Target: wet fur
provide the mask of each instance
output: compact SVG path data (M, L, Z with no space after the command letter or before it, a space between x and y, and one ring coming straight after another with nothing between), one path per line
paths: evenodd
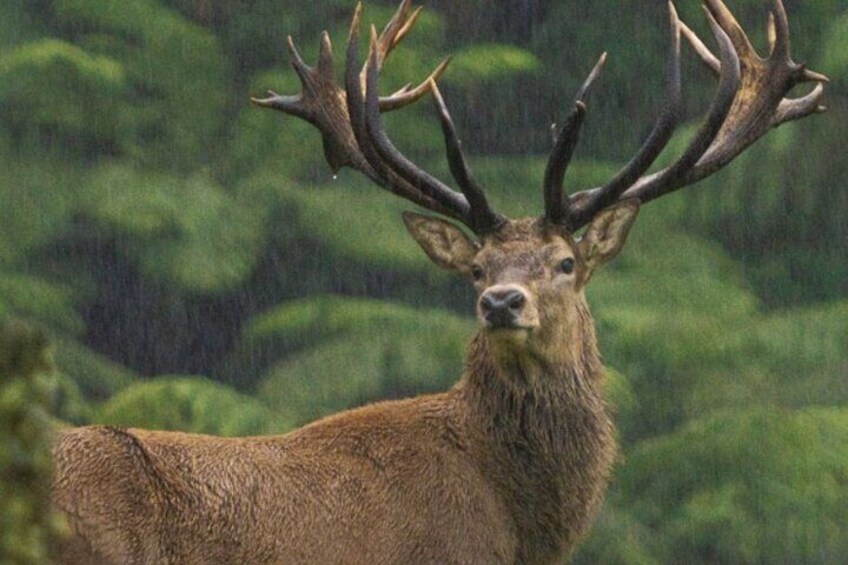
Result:
M566 234L552 233L537 222L515 221L495 237L485 239L476 259L485 260L494 281L523 285L533 292L540 327L527 338L517 342L481 329L472 340L461 380L447 393L376 404L332 416L282 436L225 439L198 435L96 426L62 431L55 448L54 504L67 515L76 535L63 555L65 563L447 563L561 563L588 529L602 499L615 453L614 430L600 393L602 372L592 321L583 296L580 274L553 284L549 253L577 253L577 244Z

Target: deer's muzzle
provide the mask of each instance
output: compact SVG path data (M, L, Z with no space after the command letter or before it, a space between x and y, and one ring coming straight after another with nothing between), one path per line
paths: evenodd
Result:
M489 329L521 329L528 326L523 319L528 299L526 291L516 285L498 286L487 289L481 296L479 302L479 309L481 320Z

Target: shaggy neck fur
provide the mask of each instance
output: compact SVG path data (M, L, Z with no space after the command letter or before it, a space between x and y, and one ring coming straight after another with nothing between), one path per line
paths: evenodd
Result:
M569 553L596 511L606 486L615 451L614 432L600 390L603 370L598 353L591 317L584 303L574 309L580 323L566 324L565 335L557 336L558 344L548 348L510 347L481 330L472 341L466 371L456 391L468 405L470 431L490 448L480 452L482 471L495 477L501 495L513 511L516 534L523 544L519 562L558 559Z

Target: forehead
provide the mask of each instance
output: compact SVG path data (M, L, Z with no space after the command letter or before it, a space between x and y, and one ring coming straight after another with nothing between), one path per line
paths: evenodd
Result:
M570 234L559 226L552 226L538 219L527 218L508 221L497 231L484 237L481 242L482 247L478 255L479 260L487 261L508 262L521 261L531 262L549 259L555 259L569 252L574 253L575 247L574 241Z

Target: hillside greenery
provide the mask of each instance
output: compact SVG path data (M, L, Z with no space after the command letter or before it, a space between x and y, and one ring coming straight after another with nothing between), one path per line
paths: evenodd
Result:
M474 325L472 289L433 267L404 230L399 213L411 207L344 169L335 178L323 160L320 138L308 124L251 106L247 100L268 90L294 94L300 86L287 61L285 34L293 35L307 61L315 60L320 30L329 29L340 62L352 0L35 0L6 0L0 24L0 319L0 519L0 563L44 563L46 541L62 529L44 506L51 415L67 424L103 423L230 435L278 433L338 410L381 399L446 389L457 379ZM840 0L787 2L796 57L829 77L826 115L779 127L716 177L645 207L622 255L594 279L588 293L606 363L623 453L602 516L576 559L582 563L842 563L848 550L848 178L848 86L848 7ZM383 84L386 92L424 76L449 52L455 56L441 84L476 173L497 209L511 215L538 215L551 123L563 117L580 82L603 50L611 57L590 101L585 132L568 183L579 189L603 183L635 152L659 108L664 54L664 2L638 0L500 2L432 0L404 45L387 62ZM448 178L440 129L427 100L385 117L397 145L439 178ZM684 59L686 122L661 160L668 161L693 131L715 85L689 52ZM767 0L728 1L759 47L764 45ZM680 16L705 38L709 34L697 1L679 0ZM383 25L394 2L375 0L365 5L365 22ZM34 349L30 358L14 353L29 343Z

